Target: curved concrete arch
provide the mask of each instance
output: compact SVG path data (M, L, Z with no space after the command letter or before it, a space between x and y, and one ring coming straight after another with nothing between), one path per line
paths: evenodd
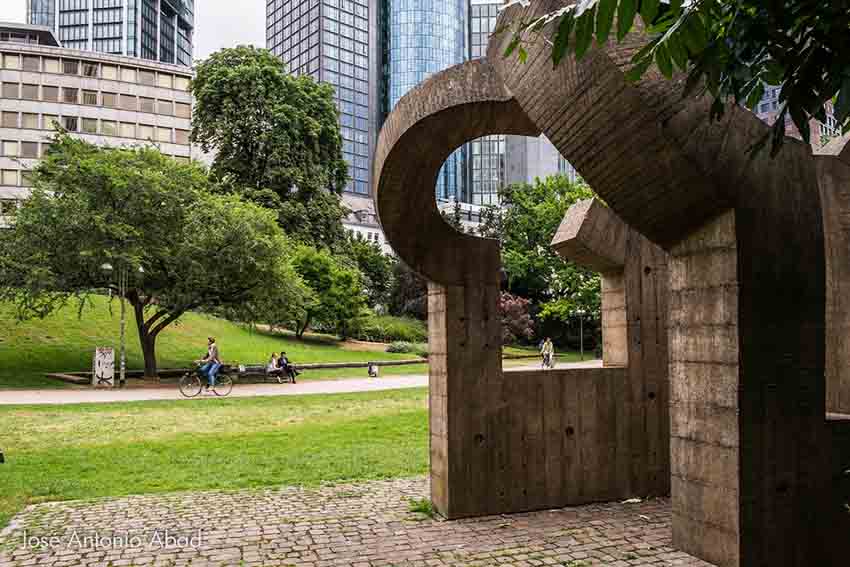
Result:
M458 285L498 281L499 251L497 242L458 233L443 220L436 207L434 188L439 171L446 158L463 143L488 134L515 134L535 136L540 133L518 105L491 66L483 59L456 66L433 76L405 95L387 119L379 136L374 164L375 201L384 232L396 253L412 268L433 282Z

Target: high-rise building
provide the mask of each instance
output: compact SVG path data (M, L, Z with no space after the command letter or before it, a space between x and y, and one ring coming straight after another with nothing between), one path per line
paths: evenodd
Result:
M385 0L386 22L390 30L386 35L388 41L386 75L390 111L408 91L433 74L463 62L467 57L466 47L468 0ZM449 156L440 172L437 182L436 193L438 199L462 198L465 184L465 149L461 148Z
M11 222L20 203L30 195L30 172L50 146L52 136L57 125L74 136L98 145L117 147L155 143L162 152L179 160L187 161L193 156L190 140L192 96L188 91L192 71L186 67L114 55L62 48L49 28L41 26L0 24L0 228Z
M194 17L194 0L27 0L27 16L29 24L45 26L53 30L63 47L139 58L184 66L192 66Z

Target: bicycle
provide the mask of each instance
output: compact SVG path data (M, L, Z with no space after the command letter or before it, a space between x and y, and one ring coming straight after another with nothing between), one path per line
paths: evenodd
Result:
M195 369L184 374L179 381L179 388L181 393L184 397L191 398L197 397L203 389L205 384L209 386L209 379L206 374L202 373L200 365L196 365ZM229 372L222 369L216 377L216 384L208 387L216 396L223 397L227 396L231 393L233 386L233 380Z

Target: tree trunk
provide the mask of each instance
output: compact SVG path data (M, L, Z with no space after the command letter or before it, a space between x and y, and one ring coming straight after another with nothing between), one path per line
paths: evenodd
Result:
M302 338L309 325L311 318L312 317L308 314L305 319L303 325L299 326L296 332L296 337L300 339L301 338Z
M144 335L140 335L140 339L144 361L144 374L145 378L155 379L158 378L158 373L155 348L156 335L145 333Z

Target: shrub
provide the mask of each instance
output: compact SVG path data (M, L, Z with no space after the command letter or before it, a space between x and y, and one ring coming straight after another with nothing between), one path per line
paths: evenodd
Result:
M427 340L427 329L424 322L408 317L399 317L387 315L377 315L371 312L367 312L356 320L352 327L350 336L360 340L378 342L388 342L401 341L411 343L423 342Z
M500 309L502 320L502 340L504 345L517 343L519 341L530 341L533 337L533 321L529 313L529 308L530 300L503 292L500 299Z
M396 341L387 346L386 352L393 353L411 353L424 358L427 358L428 354L428 347L427 343L413 343L402 341Z

